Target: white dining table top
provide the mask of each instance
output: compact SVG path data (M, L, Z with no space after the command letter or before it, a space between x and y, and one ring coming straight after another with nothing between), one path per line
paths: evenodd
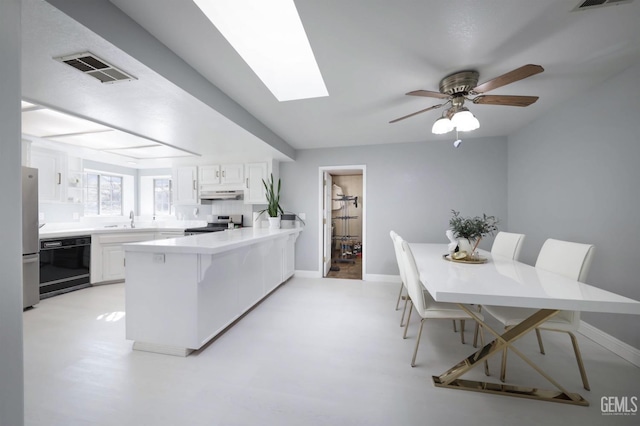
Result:
M410 247L415 259L422 283L436 301L445 302L535 308L634 314L640 314L640 302L602 289L595 286L579 282L508 258L493 256L489 252L480 250L481 256L489 259L485 264L469 264L453 262L444 259L443 255L448 253L447 244L409 243Z

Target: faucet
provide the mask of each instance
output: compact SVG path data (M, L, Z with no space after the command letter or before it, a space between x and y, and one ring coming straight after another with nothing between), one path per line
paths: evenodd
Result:
M134 219L134 212L135 211L131 210L129 216L129 217L131 221L130 227L133 228L135 228Z

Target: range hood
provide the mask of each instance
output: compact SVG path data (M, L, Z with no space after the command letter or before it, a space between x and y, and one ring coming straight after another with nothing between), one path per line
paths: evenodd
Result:
M244 194L244 190L202 190L200 193L200 200L239 200L243 199Z

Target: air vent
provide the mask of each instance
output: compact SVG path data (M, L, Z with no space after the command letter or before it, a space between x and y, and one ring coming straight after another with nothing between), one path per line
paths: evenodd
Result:
M587 10L594 9L596 8L608 6L618 5L630 3L635 0L581 0L579 4L572 11Z
M136 78L117 68L89 52L82 53L55 58L53 58L68 65L82 72L83 73L91 76L103 83L114 83L124 81L136 80Z

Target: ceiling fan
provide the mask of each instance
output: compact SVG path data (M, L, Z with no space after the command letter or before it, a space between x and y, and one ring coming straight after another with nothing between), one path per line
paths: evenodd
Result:
M478 104L526 107L537 101L538 96L486 95L484 93L529 77L544 71L543 67L539 65L528 64L479 85L478 84L479 73L473 70L456 72L442 79L439 85L439 92L424 90L417 90L406 93L405 95L429 97L447 100L444 102L390 121L391 124L431 110L449 106L443 113L441 118L437 120L432 129L433 133L441 134L456 129L462 131L472 130L479 127L479 122L464 106L465 100Z

